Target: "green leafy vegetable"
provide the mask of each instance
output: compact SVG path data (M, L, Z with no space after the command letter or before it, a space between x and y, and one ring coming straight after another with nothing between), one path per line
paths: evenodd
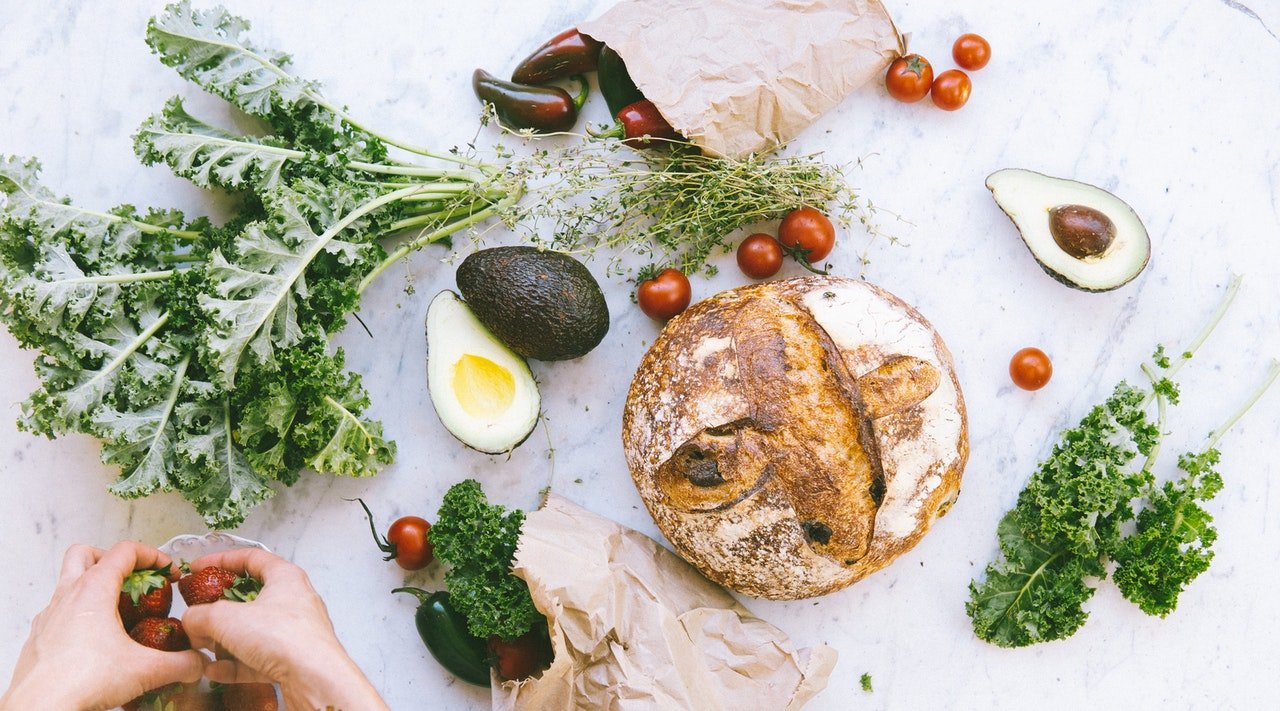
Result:
M967 610L977 637L1000 646L1017 647L1069 637L1088 620L1084 605L1096 590L1088 580L1106 578L1108 560L1116 563L1114 579L1123 594L1149 614L1166 615L1173 610L1181 590L1208 567L1216 534L1201 504L1222 489L1223 481L1213 468L1220 456L1214 446L1225 431L1257 400L1280 372L1278 364L1251 400L1210 438L1209 444L1201 454L1182 456L1178 465L1185 475L1158 487L1152 472L1164 433L1168 405L1179 399L1172 377L1202 344L1224 314L1240 283L1237 278L1208 326L1177 362L1171 362L1161 346L1154 355L1155 366L1166 371L1163 378L1144 365L1151 387L1144 391L1122 382L1102 405L1094 407L1075 428L1068 429L1020 494L1016 505L1003 517L997 528L1001 560L987 567L984 581L971 583ZM1147 414L1153 400L1159 416L1154 423ZM1146 459L1135 466L1138 455Z
M873 691L872 684L872 678L870 673L863 673L860 678L860 686L863 691L869 693Z
M505 639L514 639L529 631L542 617L534 605L526 583L510 572L524 518L524 512L489 503L479 483L474 480L466 480L451 487L445 496L429 535L438 558L449 565L444 580L456 608L466 619L471 633L482 638L497 635Z
M162 164L199 187L232 190L240 201L235 215L223 226L162 208L143 212L127 204L99 212L71 204L40 183L35 160L0 158L0 319L23 347L39 350L36 369L41 385L24 403L21 427L51 437L78 431L101 439L103 462L121 467L111 491L127 499L175 489L188 499L214 528L238 526L252 506L297 480L301 469L346 476L370 476L395 456L378 423L364 418L369 400L358 376L345 370L343 353L328 346L372 281L413 251L494 218L536 232L539 220L551 220L570 248L592 240L611 245L618 230L659 242L666 251L686 249L699 264L727 231L746 222L777 216L798 204L822 204L846 194L838 172L811 158L733 161L676 155L643 178L631 163L592 162L573 183L542 175L554 188L533 212L518 204L538 170L575 170L562 164L592 155L591 145L518 158L499 150L503 165L490 165L456 151L434 152L374 131L322 95L318 84L291 74L288 55L251 44L248 22L219 8L196 10L185 0L168 6L147 26L146 41L165 66L266 123L266 136L231 132L192 115L177 96L144 122L135 136L135 151L145 164ZM617 179L611 200L589 194L602 172ZM423 165L390 157L390 146L428 161ZM407 238L388 250L382 241L407 232ZM572 191L587 192L580 201L569 200Z

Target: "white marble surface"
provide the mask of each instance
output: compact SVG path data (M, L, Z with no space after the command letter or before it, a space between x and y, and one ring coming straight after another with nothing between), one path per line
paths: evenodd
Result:
M968 580L994 555L994 526L1062 426L1070 424L1135 368L1158 340L1179 342L1197 329L1232 270L1246 274L1245 288L1219 333L1189 370L1172 444L1193 444L1236 406L1280 347L1280 8L1275 0L1120 3L1085 0L991 3L891 2L897 21L940 70L949 67L949 43L963 31L978 31L992 42L995 60L978 74L970 105L955 114L892 102L878 86L865 87L801 137L799 146L842 162L867 157L853 181L876 203L910 222L885 224L909 245L874 247L868 277L918 306L948 340L969 402L972 453L959 503L924 542L889 568L842 592L807 602L746 604L805 644L826 642L841 653L830 687L810 708L1273 708L1280 689L1275 667L1280 624L1280 486L1273 486L1274 442L1280 438L1280 392L1273 392L1223 443L1227 489L1212 505L1221 529L1217 560L1167 620L1146 617L1105 584L1089 605L1092 621L1071 640L1011 652L975 640L963 610ZM487 709L487 693L453 681L428 658L413 628L411 600L387 593L405 579L398 567L378 562L358 507L342 498L360 495L383 516L433 513L449 484L475 476L502 502L528 507L551 476L547 441L554 443L556 489L585 506L656 535L625 470L619 440L620 413L631 372L658 328L630 304L625 283L606 280L613 328L601 348L575 363L535 364L550 425L507 459L464 450L444 432L427 402L421 327L429 295L453 284L452 270L431 250L411 261L416 295L407 297L397 275L371 289L360 312L376 339L353 327L337 339L371 391L374 411L400 446L399 462L374 479L354 481L309 476L255 512L237 533L263 542L310 570L350 650L396 709ZM174 92L197 98L188 106L216 117L222 110L148 55L141 28L161 2L2 2L0 33L0 152L39 155L49 183L90 207L126 201L207 210L209 197L160 168L142 168L132 156L129 135ZM258 40L294 54L299 73L324 81L327 93L391 132L443 147L474 135L476 107L466 79L476 65L505 70L538 41L597 8L595 2L231 2L230 7L253 18ZM89 438L36 439L13 428L19 402L34 385L29 354L0 332L0 571L0 671L7 675L31 618L48 599L61 552L74 541L107 544L125 537L156 543L203 525L175 495L126 504L103 490L112 477ZM1040 272L982 185L985 174L1010 165L1092 181L1119 192L1144 217L1156 245L1152 265L1138 281L1117 292L1093 296L1064 289ZM1032 395L1012 388L1004 369L1013 350L1033 343L1053 355L1056 373L1047 389ZM718 279L694 282L697 297L743 282L729 257ZM851 273L864 236L841 234L836 271ZM857 690L862 672L873 675L875 693ZM409 576L413 584L437 585L435 573ZM597 98L588 115L604 118Z

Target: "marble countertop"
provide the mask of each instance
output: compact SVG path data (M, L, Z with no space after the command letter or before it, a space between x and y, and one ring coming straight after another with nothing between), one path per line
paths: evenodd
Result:
M951 40L969 30L989 38L995 59L974 78L973 99L956 114L893 102L878 85L865 86L800 137L799 149L824 151L831 162L863 161L850 175L862 194L883 209L881 224L906 244L872 246L866 276L915 305L940 331L953 352L969 408L972 451L958 504L922 543L887 569L839 593L803 602L744 602L804 645L828 643L841 654L828 688L809 708L1240 708L1271 706L1280 695L1275 649L1280 633L1280 486L1274 486L1274 444L1280 437L1280 392L1272 392L1222 443L1226 489L1211 505L1221 531L1216 560L1167 619L1147 617L1106 583L1088 605L1091 621L1072 639L1011 652L975 640L963 608L968 583L994 555L994 527L1060 429L1076 421L1162 341L1176 346L1195 333L1233 271L1245 275L1245 287L1219 331L1188 370L1169 450L1193 446L1246 396L1280 347L1280 5L1270 0L1189 0L1173 3L1118 3L1095 0L959 4L933 0L890 2L913 47L947 69ZM453 270L429 249L367 292L360 314L375 338L351 327L336 338L372 393L372 411L399 445L399 461L372 480L341 480L310 475L255 511L236 534L262 541L306 568L329 604L339 635L394 708L488 709L488 693L454 681L427 656L412 625L413 602L387 593L407 577L376 558L361 511L343 499L361 495L385 522L400 514L432 515L448 485L475 476L502 503L530 508L554 472L557 491L593 510L658 537L627 475L619 439L621 409L632 372L659 328L630 304L626 283L601 276L614 320L600 348L574 363L536 364L549 424L507 459L466 451L443 430L427 399L422 326L429 295L453 285ZM133 157L129 134L170 95L181 93L203 114L226 112L157 62L142 41L142 27L161 2L6 2L0 40L0 152L40 156L48 184L93 208L128 202L218 213L219 200ZM464 143L475 134L476 105L467 80L473 67L508 68L538 41L607 5L584 0L560 2L353 3L231 0L225 4L253 20L258 41L293 53L298 71L389 131L435 147ZM125 503L105 493L115 473L98 462L96 442L80 435L48 442L15 429L18 404L35 385L29 353L0 331L0 513L6 544L0 547L0 669L7 676L32 617L48 599L63 549L76 541L105 545L126 537L158 544L176 534L203 531L201 520L175 495ZM1117 192L1143 216L1155 243L1152 265L1137 281L1113 293L1094 295L1068 290L1042 274L983 185L986 174L1011 165L1092 182ZM1054 381L1036 394L1012 388L1005 370L1010 354L1030 344L1054 357ZM835 271L854 274L867 236L856 229L840 234ZM744 282L729 256L718 278L695 281L695 299ZM430 570L407 578L412 584L439 585ZM873 675L874 693L858 689L863 672ZM411 275L417 293L405 295L403 276ZM597 98L587 117L605 119Z

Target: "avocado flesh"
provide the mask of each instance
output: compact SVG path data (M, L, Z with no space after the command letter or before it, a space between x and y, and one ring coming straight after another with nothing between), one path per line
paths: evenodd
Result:
M1151 245L1147 231L1131 207L1114 195L1098 187L1077 181L1052 177L1024 169L1004 169L991 174L985 182L997 203L1016 225L1025 244L1044 271L1065 285L1091 292L1107 291L1123 286L1143 271L1150 259ZM1109 220L1115 231L1101 252L1080 257L1071 255L1056 239L1051 221L1054 211L1063 212L1070 206L1078 206L1101 213Z
M608 308L598 283L582 263L562 253L539 250L533 247L516 246L485 249L469 255L456 270L458 288L478 319L515 352L528 358L545 361L566 360L581 357L601 343L609 328Z
M540 398L535 381L525 361L505 346L479 322L466 304L453 292L446 290L435 296L428 309L427 324L428 358L427 363L429 391L432 403L442 423L451 434L467 446L485 453L497 454L509 451L523 442L535 427L540 407Z

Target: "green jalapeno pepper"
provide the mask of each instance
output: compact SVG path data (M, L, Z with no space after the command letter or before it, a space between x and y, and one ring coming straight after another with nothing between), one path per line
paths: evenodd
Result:
M441 666L463 681L480 686L489 687L491 682L488 644L486 640L472 635L467 628L466 621L451 604L449 592L441 591L432 593L413 587L393 589L393 593L409 593L418 598L420 603L415 615L415 620L418 632L428 650Z

